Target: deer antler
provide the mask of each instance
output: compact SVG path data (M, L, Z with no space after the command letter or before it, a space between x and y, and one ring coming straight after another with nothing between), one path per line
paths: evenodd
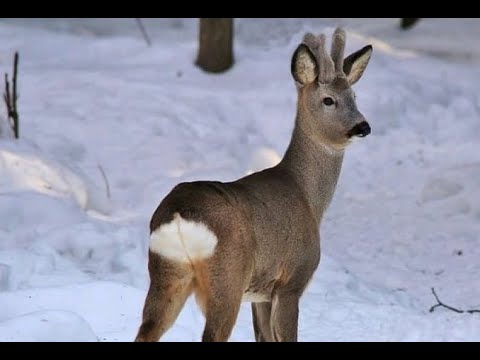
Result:
M338 73L343 73L344 52L346 40L346 35L344 30L340 28L337 28L334 33L332 39L331 54L331 58L335 65L335 71Z
M345 43L345 31L339 27L334 31L332 42L331 55L328 54L325 49L326 38L324 34L316 36L311 33L306 34L303 39L303 43L309 47L316 59L319 69L318 81L321 83L331 83L338 73L343 73L343 62Z

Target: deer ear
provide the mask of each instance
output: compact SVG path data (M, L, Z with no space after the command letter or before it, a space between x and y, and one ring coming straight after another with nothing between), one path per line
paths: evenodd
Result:
M300 44L295 51L292 57L291 65L291 69L292 75L296 82L302 85L313 82L317 78L319 70L318 65L316 61L314 56L308 46L304 44Z
M371 56L373 49L371 45L368 45L363 48L353 53L344 59L343 70L345 74L350 85L352 85L358 81L362 75L367 66Z

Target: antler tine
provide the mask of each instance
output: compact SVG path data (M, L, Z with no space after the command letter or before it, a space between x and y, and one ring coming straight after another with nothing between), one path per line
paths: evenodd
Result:
M316 37L311 33L309 32L310 33L306 33L303 38L303 43L309 47L313 52L315 52L318 46L318 41Z
M311 33L306 33L303 39L303 43L309 47L316 59L320 67L320 59L321 55L320 48L322 46L320 37L317 37Z
M317 36L319 45L318 48L319 73L319 82L324 83L330 83L333 79L335 74L334 71L334 64L331 58L328 54L325 49L326 38L324 34Z
M337 28L334 33L332 39L331 53L331 57L335 65L335 70L338 74L338 72L343 72L344 48L345 50L346 36L345 31L341 28Z
M303 39L303 43L309 47L316 59L319 67L319 72L318 79L320 83L328 83L332 81L335 75L334 68L334 64L331 58L328 54L325 49L325 45L326 39L324 34L318 35L320 36L315 36L311 33L306 33Z

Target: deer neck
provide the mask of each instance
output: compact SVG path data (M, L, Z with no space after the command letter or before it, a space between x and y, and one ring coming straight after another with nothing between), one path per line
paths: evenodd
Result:
M303 192L318 222L320 222L324 212L330 203L332 199L340 173L343 160L344 151L334 149L327 145L319 141L313 136L309 134L307 123L297 114L293 134L288 148L282 160L278 166L283 169L289 172Z

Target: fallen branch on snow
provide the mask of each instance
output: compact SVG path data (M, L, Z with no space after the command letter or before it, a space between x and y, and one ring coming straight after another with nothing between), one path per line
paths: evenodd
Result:
M437 302L437 304L431 307L429 311L429 312L433 312L437 307L445 307L445 308L455 312L458 313L469 313L471 314L476 313L480 313L480 310L478 309L466 310L461 310L450 306L443 303L438 297L433 287L432 286L431 290Z

